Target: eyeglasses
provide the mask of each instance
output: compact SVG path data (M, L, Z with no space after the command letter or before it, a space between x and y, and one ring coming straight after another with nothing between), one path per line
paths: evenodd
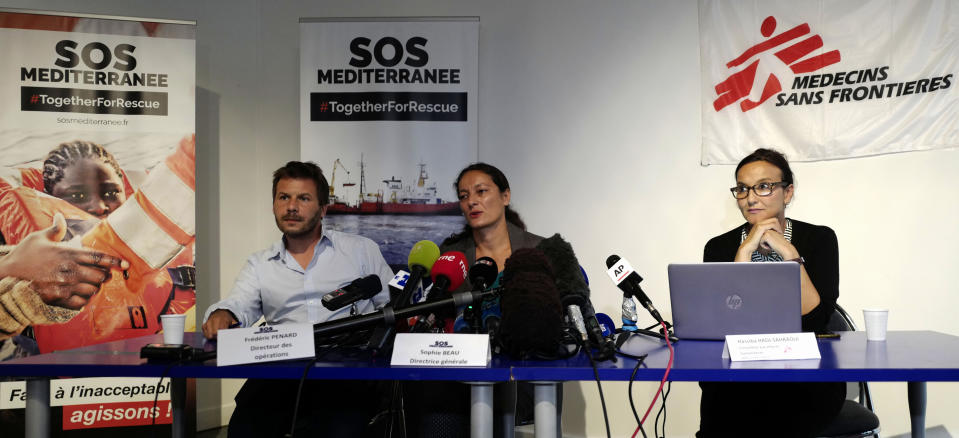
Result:
M779 182L763 182L750 186L740 184L735 187L730 188L731 192L736 199L745 199L748 195L751 189L757 196L764 197L771 195L772 191L776 186L780 186L784 188L790 185L790 183L781 181Z

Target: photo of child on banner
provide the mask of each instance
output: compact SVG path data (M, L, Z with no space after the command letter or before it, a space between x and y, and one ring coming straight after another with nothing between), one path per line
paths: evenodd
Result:
M188 136L135 187L109 151L94 142L79 140L62 143L48 153L41 168L6 169L5 178L0 179L0 253L0 341L15 337L18 351L3 353L16 356L60 350L160 332L159 315L167 313L188 313L187 331L195 327L195 269L193 265L195 177L195 136Z

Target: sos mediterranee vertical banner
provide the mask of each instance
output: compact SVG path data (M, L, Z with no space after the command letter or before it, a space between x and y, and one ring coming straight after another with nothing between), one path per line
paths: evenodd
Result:
M759 146L779 148L791 160L807 161L845 158L959 146L959 8L954 0L932 0L917 2L858 0L835 2L819 0L783 1L699 0L702 77L702 164L732 164Z
M149 21L0 11L0 212L0 358L4 360L161 332L159 314L187 313L189 330L195 327L194 213L195 171L195 25L191 22ZM170 423L168 388L157 386L157 379L68 379L51 383L51 403L57 436L70 436L91 428L107 428L96 435L128 436L135 426ZM23 430L23 406L26 395L24 382L0 382L0 436L14 436ZM116 258L130 263L127 269L110 263ZM159 391L162 401L155 407L153 401Z
M440 19L300 20L301 159L317 162L330 182L330 204L324 224L334 229L361 234L377 242L389 264L404 265L414 242L427 239L438 243L463 227L453 182L460 170L477 159L478 19Z

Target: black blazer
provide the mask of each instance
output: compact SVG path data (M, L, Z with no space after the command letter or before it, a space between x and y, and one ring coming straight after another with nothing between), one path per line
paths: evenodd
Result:
M450 251L458 251L463 253L466 257L468 267L472 267L476 260L476 247L474 239L470 233L463 233L465 234L455 235L445 241L440 246L441 254ZM508 234L511 247L514 251L523 248L535 248L543 239L543 237L528 232L511 223L507 223ZM453 292L469 291L474 290L468 278L467 278L459 288ZM503 266L498 266L498 270L502 271Z
M820 296L820 304L802 318L803 331L825 332L827 324L834 310L839 294L839 268L838 245L836 234L828 227L806 223L791 218L792 234L791 242L805 261L805 269ZM709 240L704 247L703 262L732 262L740 245L742 229L745 224Z

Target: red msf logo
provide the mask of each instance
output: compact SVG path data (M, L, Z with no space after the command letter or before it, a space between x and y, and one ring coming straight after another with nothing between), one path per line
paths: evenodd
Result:
M715 86L718 98L712 103L717 112L729 105L741 100L740 105L742 112L751 110L782 90L780 80L773 74L769 74L763 86L759 101L754 101L748 98L752 90L760 60L756 59L745 68L733 74ZM834 50L802 60L813 51L823 47L822 38L818 35L813 35L775 52L775 56L791 69L794 74L808 73L839 62L841 58L838 50ZM726 64L727 68L733 68L742 65L761 53L771 50L810 33L810 26L806 22L787 31L771 37L777 26L776 19L770 15L761 24L761 34L768 39L747 49L739 56Z

